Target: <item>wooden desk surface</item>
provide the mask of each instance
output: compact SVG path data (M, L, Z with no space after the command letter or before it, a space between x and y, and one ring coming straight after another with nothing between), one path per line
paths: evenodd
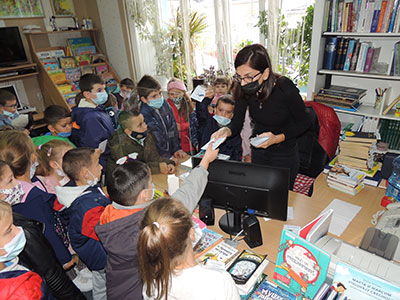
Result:
M366 186L355 197L328 187L326 180L326 175L320 174L314 184L314 191L312 197L308 197L304 195L296 193L290 191L288 205L293 207L294 218L286 222L275 220L266 221L262 218L258 218L261 226L263 241L263 245L252 249L255 252L261 254L267 254L270 263L265 273L271 278L274 270L283 225L287 224L303 226L315 218L334 198L341 200L363 207L339 238L354 245L358 246L367 228L373 226L370 222L373 214L382 209L380 205L381 198L384 196L385 190L376 187ZM220 218L225 212L219 209L215 209L215 225L210 227L210 229L227 236L218 226L218 222ZM167 189L167 179L165 175L154 175L153 179L157 187ZM239 245L239 249L241 250L248 246L243 241Z

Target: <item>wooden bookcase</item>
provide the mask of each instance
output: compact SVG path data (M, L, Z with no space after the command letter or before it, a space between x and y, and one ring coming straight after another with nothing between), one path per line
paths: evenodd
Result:
M53 31L25 33L33 60L38 65L38 72L39 84L43 95L45 107L52 105L61 105L71 110L71 106L66 102L54 81L50 77L44 66L36 53L38 52L61 49L65 48L67 44L66 39L73 37L78 37L89 36L96 48L96 52L101 54L102 52L98 45L96 37L96 29L88 29L86 30ZM107 64L109 72L113 75L114 79L119 83L120 79L106 58L104 63L88 65L89 66L95 67L102 64Z
M369 73L349 71L331 70L322 69L326 39L331 36L356 38L361 41L372 42L375 47L382 47L378 62L385 62L389 64L391 56L391 52L396 42L400 41L400 33L382 33L360 32L324 32L324 25L329 13L325 6L330 4L328 0L315 2L313 25L308 87L307 92L307 99L311 100L313 93L317 92L321 88L328 87L332 84L367 89L367 94L361 100L362 104L357 111L353 112L337 109L335 109L341 121L347 122L362 117L371 117L379 119L400 120L400 118L394 116L393 110L386 115L380 114L379 110L374 108L375 100L375 88L391 88L389 103L397 97L400 93L400 76L387 75L375 73Z

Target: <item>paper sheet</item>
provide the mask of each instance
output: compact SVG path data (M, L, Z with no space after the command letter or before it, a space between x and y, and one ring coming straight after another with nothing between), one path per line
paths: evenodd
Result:
M334 199L323 211L324 212L329 209L333 209L333 214L331 222L329 229L329 233L339 236L344 232L347 227L361 209L361 206L354 205L338 199Z
M198 102L202 102L205 96L206 88L206 87L202 85L198 85L192 93L191 96L192 99L198 101Z
M108 140L107 139L99 143L98 147L97 148L101 150L101 153L104 153L106 149Z
M169 195L171 195L176 192L179 188L179 178L177 176L173 175L168 175L167 179L168 187L168 191Z

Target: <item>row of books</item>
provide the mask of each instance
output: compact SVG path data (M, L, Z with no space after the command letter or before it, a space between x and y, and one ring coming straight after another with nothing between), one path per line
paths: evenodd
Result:
M400 23L399 0L328 0L325 7L325 13L326 19L324 27L325 31L330 32L360 32L397 33L400 29Z
M381 126L379 131L381 136L381 141L389 144L389 149L398 150L400 150L400 120L393 120L383 119L381 122Z
M338 162L349 167L358 169L362 170L366 168L371 169L374 163L372 158L370 155L370 150L372 145L377 142L376 138L375 133L371 132L351 132L349 131L345 133L344 139L340 141L339 148L340 146L340 151L338 155Z
M333 85L328 88L321 88L317 93L313 94L313 100L335 108L351 110L355 110L360 105L360 101L366 94L367 90L363 89L341 86Z
M372 43L368 42L362 42L359 40L349 38L331 37L327 37L324 55L323 65L323 69L332 70L352 71L357 72L377 72L376 68L380 53L381 47L372 47ZM390 75L391 68L387 71Z
M391 60L389 65L390 73L391 71L394 76L400 76L400 42L398 42L394 44L394 50L393 48Z

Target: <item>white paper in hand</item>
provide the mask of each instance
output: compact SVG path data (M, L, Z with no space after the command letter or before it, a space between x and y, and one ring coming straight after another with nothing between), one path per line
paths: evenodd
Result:
M108 140L103 140L105 141L100 142L97 148L101 150L101 153L104 153L105 152Z
M214 142L213 146L213 150L217 149L220 145L221 144L226 140L226 137L223 137L218 139L215 141L215 143L213 138L206 144L200 149L203 150L207 150L208 147L211 142Z
M205 96L206 91L206 87L202 85L198 85L192 93L191 96L192 99L198 101L198 102L202 102Z
M263 137L259 136L257 136L250 139L250 144L256 147L257 146L263 143L269 139L271 137L267 136Z

